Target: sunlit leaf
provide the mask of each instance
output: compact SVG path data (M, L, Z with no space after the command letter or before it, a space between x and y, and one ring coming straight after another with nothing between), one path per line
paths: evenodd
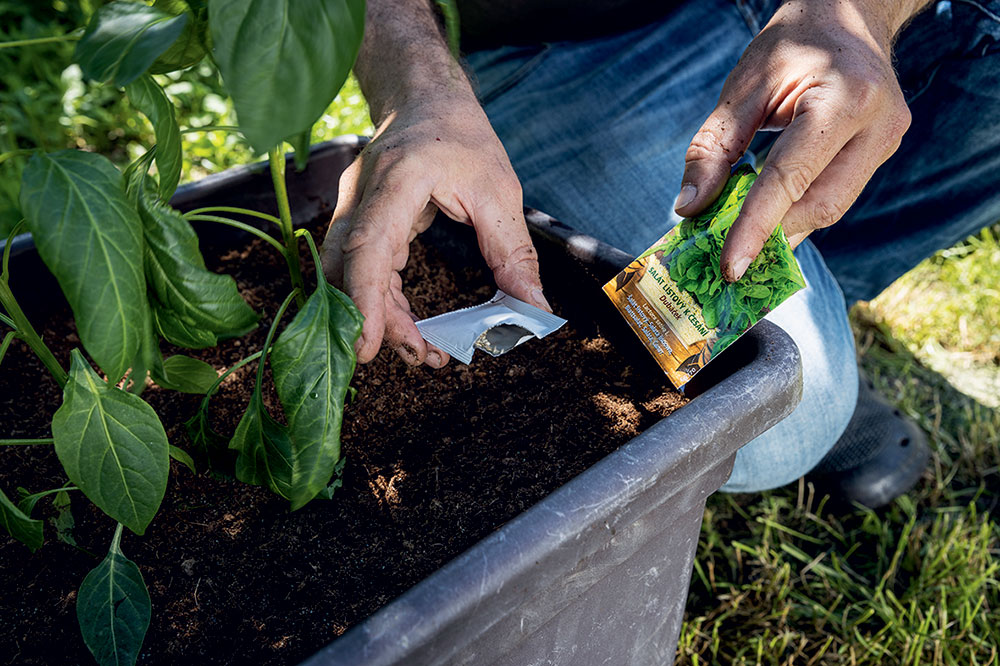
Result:
M94 372L78 350L73 350L69 379L64 390L63 403L53 416L52 429L56 452L68 476L90 500L106 513L138 534L142 534L156 513L164 495L169 471L168 441L162 425L153 409L140 398L107 384Z
M213 54L235 106L240 125L251 145L259 152L266 152L283 140L306 131L322 114L336 96L353 66L364 30L364 0L209 0L209 22L213 44Z
M86 77L101 82L111 82L118 86L126 85L145 73L157 58L169 48L181 34L188 19L186 14L175 16L143 3L117 0L100 7L94 14L76 48L75 59Z
M287 417L292 463L290 499L293 510L301 507L323 490L329 483L340 456L340 434L345 398L356 364L354 343L360 334L363 318L349 298L321 278L316 290L274 343L271 354L271 367L275 386Z
M143 252L142 225L134 208L124 196L121 173L103 156L81 151L66 150L54 153L33 155L23 173L19 201L40 256L57 279L73 311L82 344L108 376L116 381L122 377L139 351L149 310L146 299L146 283L139 258Z
M148 75L143 75L126 86L126 92L131 103L148 118L153 126L156 139L156 150L155 157L159 174L159 192L161 200L166 201L173 195L181 176L182 164L181 138L174 112L173 106L160 86Z

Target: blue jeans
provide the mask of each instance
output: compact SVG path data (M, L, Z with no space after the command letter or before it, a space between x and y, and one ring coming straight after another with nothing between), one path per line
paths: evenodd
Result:
M924 258L1000 218L1000 0L944 0L917 17L897 41L897 68L914 120L898 152L876 174L857 203L838 224L804 242L796 252L809 286L767 316L790 334L803 353L804 399L789 417L741 449L725 491L751 492L791 483L814 467L845 430L856 405L858 378L853 337L847 319L847 303L870 298ZM681 180L687 144L717 102L724 80L748 44L778 6L778 0L690 0L659 22L628 33L585 41L479 51L468 56L484 107L524 187L525 203L636 255L678 221L671 208ZM763 155L774 134L762 134L750 151Z

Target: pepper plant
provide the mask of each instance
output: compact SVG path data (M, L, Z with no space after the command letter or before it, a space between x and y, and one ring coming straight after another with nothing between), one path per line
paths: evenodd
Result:
M218 472L230 468L239 480L272 488L296 510L318 496L330 498L341 460L339 438L344 402L355 367L354 345L363 319L349 298L325 281L314 242L307 232L294 230L285 183L283 144L292 143L298 164L305 163L310 129L336 95L353 65L363 32L364 0L115 0L96 9L86 26L65 36L0 44L0 48L23 48L26 59L39 41L78 40L74 59L92 84L118 87L153 126L156 142L122 172L101 155L75 150L52 152L18 150L0 156L0 161L30 153L18 196L24 218L7 237L0 279L0 364L17 338L38 357L62 389L62 403L53 417L49 439L0 439L0 445L51 445L68 478L62 486L32 493L0 488L0 526L33 551L44 544L43 522L31 516L40 500L51 496L63 512L70 492L78 491L118 523L107 556L81 583L76 610L84 641L100 664L134 664L151 617L150 599L138 567L122 553L123 527L141 536L155 517L167 487L170 456L192 467L194 457ZM240 132L255 151L268 154L279 216L236 208L204 208L183 214L168 205L181 177L181 134L200 129L178 127L171 101L154 75L191 67L207 59L218 68L238 115ZM160 340L188 349L202 349L253 330L260 317L241 297L233 278L207 271L192 222L233 225L267 241L288 263L290 293L276 313L264 347L219 377L211 366L183 354L162 358ZM69 368L63 367L30 322L9 286L20 278L8 271L12 240L23 230L30 231L39 255L56 278L73 312L82 348L72 350ZM234 433L228 438L210 428L208 401L228 373L254 360L259 364L252 398ZM206 394L200 408L188 423L190 451L169 442L157 414L140 396L149 379L167 389ZM285 424L270 415L261 400L264 364L269 361ZM299 244L306 241L317 268L317 283L311 291L305 284L299 258ZM276 235L235 219L233 215L258 219L278 229ZM298 310L279 334L278 323L291 307Z

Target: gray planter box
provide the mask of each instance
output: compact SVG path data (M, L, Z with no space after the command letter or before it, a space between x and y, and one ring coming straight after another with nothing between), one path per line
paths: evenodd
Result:
M539 665L670 665L674 659L706 498L728 479L737 449L790 413L801 397L801 365L797 347L783 331L765 320L710 365L686 389L695 399L587 470L459 556L303 663L309 666L364 666L461 664L518 666ZM638 362L654 365L597 288L631 260L630 255L576 232L539 212L526 215L544 264L559 261L571 271L575 292L586 292L586 311L616 331L615 343L632 349ZM362 139L347 137L315 146L309 166L302 174L288 169L292 211L302 223L334 207L339 175L364 143ZM260 164L233 169L180 188L171 203L183 210L206 205L237 205L260 210L275 210L268 175ZM436 224L428 234L429 241L454 254L455 225ZM232 231L205 224L198 229L206 241ZM33 251L29 237L22 236L12 246L15 255ZM560 289L550 277L544 280L548 290ZM580 288L584 280L594 284L595 292Z

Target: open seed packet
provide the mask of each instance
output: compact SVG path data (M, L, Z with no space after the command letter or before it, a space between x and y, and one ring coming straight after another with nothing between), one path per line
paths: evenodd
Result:
M766 242L761 252L738 282L730 283L723 278L720 267L720 255L726 235L738 216L746 196L757 175L750 165L743 165L733 173L716 202L699 216L683 220L605 285L604 290L674 385L680 387L769 312L806 284L801 271L780 225Z
M532 338L541 338L560 328L566 320L520 300L498 290L495 296L485 303L436 316L416 322L416 326L425 340L435 345L463 363L470 364L476 348L495 357L499 356Z

